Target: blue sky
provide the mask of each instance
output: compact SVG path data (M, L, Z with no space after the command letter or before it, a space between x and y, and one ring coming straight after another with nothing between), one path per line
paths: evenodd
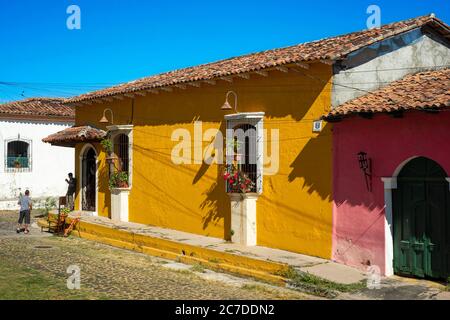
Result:
M248 1L242 0L210 1L108 0L0 0L0 37L2 45L0 52L0 102L34 96L68 96L109 85L179 68L218 60L252 52L295 44L359 30L366 29L367 8L371 3L381 7L381 20L383 24L434 12L441 19L450 24L450 0L371 1L359 0L321 1L269 0ZM67 7L73 3L81 8L81 30L70 30L66 27Z

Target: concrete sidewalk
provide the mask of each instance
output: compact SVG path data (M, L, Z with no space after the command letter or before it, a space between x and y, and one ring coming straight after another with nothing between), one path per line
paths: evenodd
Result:
M306 272L327 280L342 284L350 284L357 283L366 278L363 272L353 268L324 259L260 246L249 247L225 241L221 239L193 234L164 228L133 223L113 221L107 218L90 216L82 212L74 212L69 215L68 221L76 217L81 219L72 235L109 244L115 246L129 249L191 264L200 263L212 268L262 279L280 284L286 282L281 273L290 267Z

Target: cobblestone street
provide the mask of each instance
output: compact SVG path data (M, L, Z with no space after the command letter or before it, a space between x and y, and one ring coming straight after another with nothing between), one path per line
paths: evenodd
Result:
M177 270L166 268L174 262L120 249L73 237L65 238L53 236L47 233L41 233L38 228L32 228L29 235L15 233L17 212L0 212L0 284L0 299L37 299L41 298L64 299L229 299L306 299L310 296L292 290L275 287L258 282L210 272L196 268L181 268ZM69 265L78 265L81 270L81 290L70 290L66 288L66 282L69 275L66 271ZM20 289L13 281L23 281L25 289ZM205 279L204 273L214 280ZM14 289L17 288L16 296L14 296ZM225 279L220 281L213 279Z

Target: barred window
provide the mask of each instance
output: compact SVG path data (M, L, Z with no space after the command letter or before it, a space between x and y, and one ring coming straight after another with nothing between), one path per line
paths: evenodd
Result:
M129 173L129 139L128 135L124 134L118 134L114 139L114 144L115 152L117 155L119 159L119 166L118 170Z
M21 140L11 140L6 142L6 154L5 165L6 171L31 171L31 151L30 142L25 141Z
M226 125L226 141L227 145L226 152L226 156L227 166L233 163L237 163L239 171L245 174L246 177L253 182L250 192L254 192L260 194L262 193L263 179L263 150L264 146L263 135L263 124L264 112L242 112L240 113L225 115ZM226 185L227 192L232 192L228 181Z
M245 174L254 184L250 192L256 192L257 178L257 163L256 146L257 142L256 127L250 124L244 123L246 124L239 124L233 128L234 132L234 139L236 147L236 151L238 156L238 162L239 170Z

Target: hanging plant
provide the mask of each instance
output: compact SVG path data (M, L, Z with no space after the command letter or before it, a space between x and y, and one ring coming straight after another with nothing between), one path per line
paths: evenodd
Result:
M111 155L113 152L113 145L111 140L106 138L102 140L101 139L101 144L105 152L109 155Z

